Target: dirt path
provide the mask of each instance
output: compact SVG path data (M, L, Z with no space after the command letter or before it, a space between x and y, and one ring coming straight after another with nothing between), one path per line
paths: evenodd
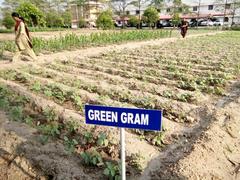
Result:
M86 57L92 56L96 56L103 53L106 53L114 51L119 51L123 50L139 48L143 46L160 45L158 44L167 43L173 43L174 41L181 40L186 40L179 37L175 37L171 38L167 38L154 40L135 42L131 42L120 44L104 46L105 47L95 47L83 49L72 51L64 51L56 53L46 54L47 55L41 54L38 57L38 59L37 64L41 63L50 62L57 59L58 60L69 60L77 58L82 59ZM10 61L0 61L0 69L3 68L12 68L17 66L24 65L27 63L32 64L32 62L25 61L15 62L14 64L9 62ZM223 33L218 31L218 32L209 33L197 34L187 36L187 38L192 38L201 36L205 36L214 35L218 33ZM8 53L4 55L6 59L11 59L11 58L13 54L12 53Z

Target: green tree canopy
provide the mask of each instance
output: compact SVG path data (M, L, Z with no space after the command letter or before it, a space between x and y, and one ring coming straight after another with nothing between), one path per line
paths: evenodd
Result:
M71 26L71 22L72 16L70 11L68 10L67 10L63 12L62 15L63 20L64 24L64 26L66 26L70 27Z
M12 18L10 13L5 13L5 14L2 21L2 25L4 25L7 29L11 29L14 25L15 23L13 19L14 18Z
M145 21L148 23L149 27L153 26L157 21L158 19L159 21L159 17L157 9L154 7L148 7L144 12L143 16L145 17Z
M135 27L136 27L139 22L138 18L135 16L131 16L133 15L129 16L129 21L128 22L130 26Z
M181 19L179 13L176 12L176 14L175 12L172 18L172 23L175 27L176 26L181 22Z
M46 16L46 23L47 27L62 27L64 24L64 20L61 16L61 15L57 13L57 12L53 10L53 11L47 13Z
M26 23L30 26L43 26L45 25L45 21L44 16L42 11L37 8L34 4L26 2L23 3L22 2L16 10L25 20Z
M114 25L112 17L112 12L108 10L103 12L98 16L96 23L98 28L105 29L113 29L114 27Z

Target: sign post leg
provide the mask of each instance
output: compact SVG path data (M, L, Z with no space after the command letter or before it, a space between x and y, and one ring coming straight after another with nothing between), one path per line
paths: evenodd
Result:
M126 172L125 157L125 130L124 128L120 128L120 135L121 151L121 178L122 180L126 180Z

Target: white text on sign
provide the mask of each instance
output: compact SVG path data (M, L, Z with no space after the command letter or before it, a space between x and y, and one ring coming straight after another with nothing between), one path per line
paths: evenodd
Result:
M116 124L119 120L119 118L120 116L120 121L124 124L131 124L144 125L148 125L149 123L149 115L147 114L136 114L123 112L119 115L121 116L118 115L118 112L107 111L95 110L89 110L87 115L88 115L89 120L101 121L108 122L116 122Z

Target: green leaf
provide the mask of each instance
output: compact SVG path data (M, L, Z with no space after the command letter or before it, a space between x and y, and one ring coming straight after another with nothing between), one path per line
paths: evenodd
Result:
M107 169L104 169L104 175L109 176L110 174L110 173L109 169L105 168Z
M97 158L95 157L93 157L92 162L95 166L97 163Z
M64 136L64 140L67 141L69 140L67 136Z
M116 172L114 168L110 169L111 176L114 177Z

